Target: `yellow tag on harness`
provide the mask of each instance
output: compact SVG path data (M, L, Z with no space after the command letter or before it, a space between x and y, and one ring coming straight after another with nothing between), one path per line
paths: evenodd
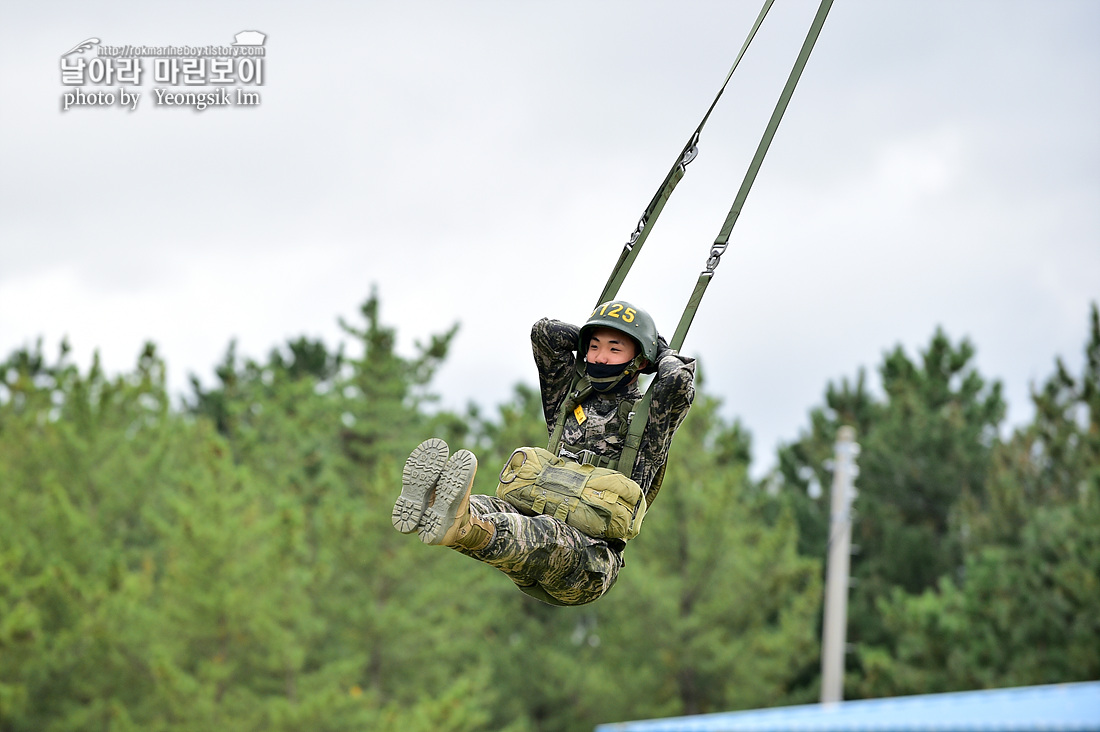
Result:
M582 424L586 421L587 417L583 409L582 405L578 405L574 411L574 415L578 423L578 424Z

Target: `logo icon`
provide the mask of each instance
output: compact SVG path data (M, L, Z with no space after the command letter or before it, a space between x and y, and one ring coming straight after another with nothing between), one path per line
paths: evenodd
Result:
M75 52L83 54L86 49L92 48L92 46L100 43L100 38L92 37L81 42L65 53L61 55L61 59Z
M262 46L267 36L259 31L243 31L235 35L235 41L233 45L238 46Z

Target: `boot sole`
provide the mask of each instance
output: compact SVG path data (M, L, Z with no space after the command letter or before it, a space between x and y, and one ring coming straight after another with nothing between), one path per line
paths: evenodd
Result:
M395 503L392 513L391 520L395 529L402 533L412 533L418 530L421 519L431 499L439 477L448 459L449 449L445 441L436 437L423 442L414 449L404 465L402 479L402 491Z
M469 450L458 450L447 462L437 483L434 503L424 511L420 523L419 536L423 543L436 545L440 544L447 532L454 523L464 498L468 495L477 466L476 457Z

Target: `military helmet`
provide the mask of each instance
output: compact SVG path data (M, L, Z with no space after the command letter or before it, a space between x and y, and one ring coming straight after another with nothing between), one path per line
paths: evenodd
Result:
M622 300L615 300L599 305L580 329L578 344L578 354L582 358L587 349L592 332L597 328L604 327L610 328L630 336L638 346L638 353L652 364L656 364L658 352L658 334L654 321L646 311Z

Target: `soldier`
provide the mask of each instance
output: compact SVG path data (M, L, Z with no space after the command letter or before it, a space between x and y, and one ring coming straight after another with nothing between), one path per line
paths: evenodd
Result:
M693 400L695 362L672 351L658 333L650 315L622 300L600 305L582 328L546 318L534 324L531 337L551 446L563 458L598 466L618 465L634 404L640 397L638 373L655 373L650 410L633 467L621 466L623 473L633 480L645 500L642 510L652 505L660 486L671 441ZM540 514L497 497L470 493L478 460L466 449L449 456L445 441L433 438L415 448L404 467L402 491L393 509L393 526L405 534L417 531L423 543L447 546L504 571L523 592L554 605L581 605L598 599L613 585L623 564L624 539L591 536L553 515ZM555 426L560 428L560 440L554 445Z

